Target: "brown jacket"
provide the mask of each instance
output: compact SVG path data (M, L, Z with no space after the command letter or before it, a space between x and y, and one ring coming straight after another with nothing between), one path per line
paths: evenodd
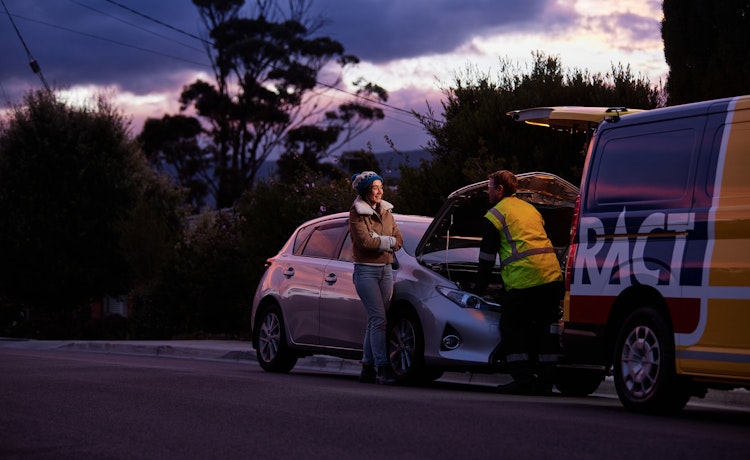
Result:
M358 196L353 203L350 211L349 224L350 234L353 244L353 258L355 263L382 265L393 263L393 252L401 248L403 244L403 238L392 213L393 205L383 200L374 210L368 203ZM395 238L395 243L392 247L388 242L388 238L380 238L380 236L391 237Z

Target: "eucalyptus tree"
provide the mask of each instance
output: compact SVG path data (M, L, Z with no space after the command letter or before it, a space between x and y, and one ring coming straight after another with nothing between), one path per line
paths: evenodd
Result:
M340 90L343 69L359 63L358 57L346 53L342 43L318 34L324 24L323 19L312 17L310 0L290 0L283 9L274 0L255 0L250 17L242 16L245 0L193 0L209 36L206 47L213 69L213 81L197 80L183 89L180 100L184 113L180 116L190 118L192 113L198 124L168 116L147 122L141 135L146 152L154 162L166 162L176 169L184 184L198 191L204 185L219 209L233 205L244 191L254 187L259 170L272 154L301 155L319 161L385 116L376 103L387 100L387 93L379 86L362 79L352 82L354 89L351 101L334 107L325 92Z

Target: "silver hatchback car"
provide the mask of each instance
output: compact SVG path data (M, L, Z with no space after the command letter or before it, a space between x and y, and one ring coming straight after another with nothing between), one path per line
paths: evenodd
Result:
M396 219L404 238L404 247L396 253L400 264L394 275L394 290L388 313L388 348L391 364L398 379L403 382L417 383L437 379L446 371L469 371L479 373L504 372L498 353L502 287L498 264L489 295L482 298L465 291L462 287L473 281L476 272L483 217L489 207L486 180L463 188L451 194L435 218L395 214ZM352 243L348 233L348 213L339 213L310 220L296 229L277 255L271 258L255 292L251 313L252 340L260 366L270 372L289 372L300 357L322 354L351 359L361 359L367 316L353 285ZM544 216L548 234L561 258L566 254L575 201L578 195L578 188L553 174L537 172L518 175L519 183L518 196L534 204Z

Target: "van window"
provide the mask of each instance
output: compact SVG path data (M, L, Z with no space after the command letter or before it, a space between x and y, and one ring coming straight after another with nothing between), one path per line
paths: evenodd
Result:
M691 172L693 168L693 155L697 152L696 133L695 129L683 129L671 131L650 133L634 132L632 136L604 139L593 175L596 179L590 194L589 207L609 207L613 205L644 209L651 207L665 208L688 206L690 201Z

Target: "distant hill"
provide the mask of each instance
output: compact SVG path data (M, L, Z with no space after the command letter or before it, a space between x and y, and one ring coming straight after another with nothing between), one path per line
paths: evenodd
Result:
M423 150L414 150L406 152L400 152L388 151L374 154L380 165L379 174L386 178L392 178L396 179L400 177L400 171L399 166L405 164L412 166L418 166L421 160L430 160L432 155L428 152ZM270 177L276 172L276 160L270 160L265 162L258 172L256 178L262 180Z

